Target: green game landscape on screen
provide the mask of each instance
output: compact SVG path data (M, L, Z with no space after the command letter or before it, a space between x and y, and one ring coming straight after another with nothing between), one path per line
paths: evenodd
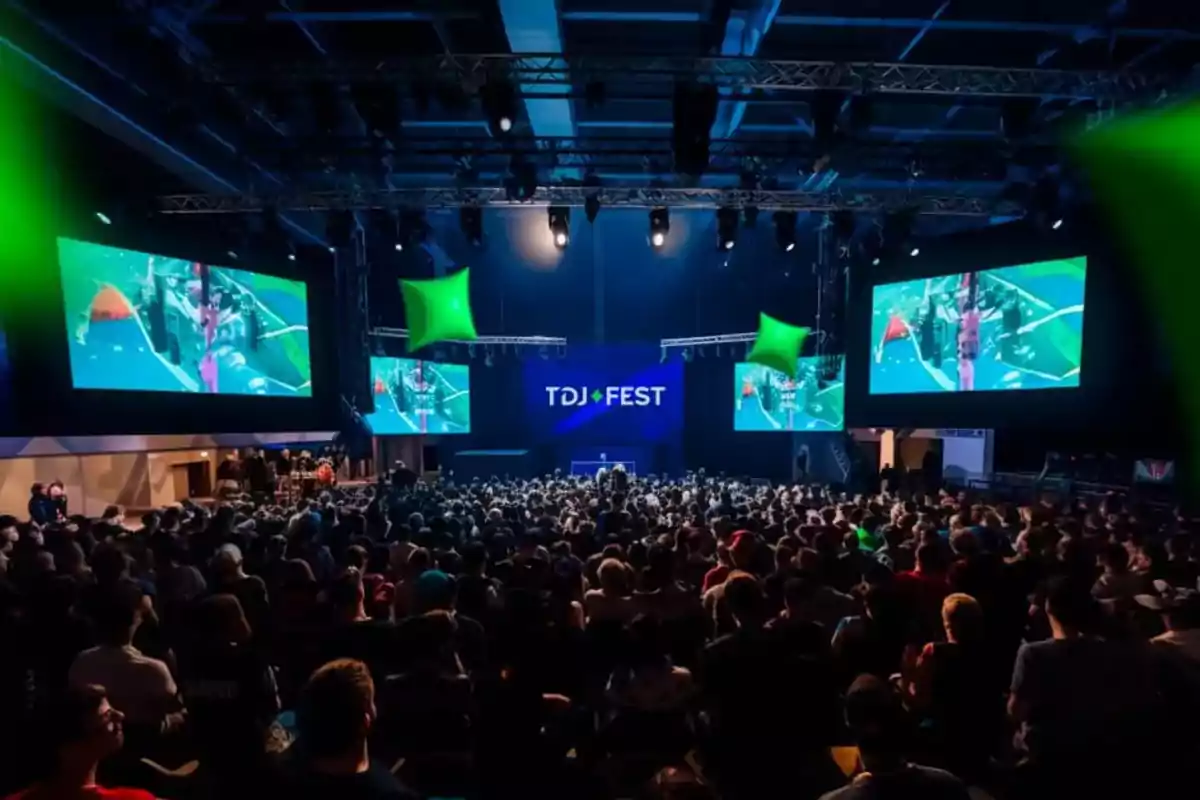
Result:
M312 397L312 383L306 284L246 270L212 266L186 260L59 237L58 251L72 382L76 389L302 397Z
M836 379L826 380L819 371L820 358L815 357L798 358L797 376L794 380L778 371L755 363L743 362L734 365L734 431L793 432L841 431L844 427L844 363Z
M1080 384L1087 257L1076 257L879 285L873 288L869 383L869 394L901 394L1077 388Z
M465 434L470 432L470 371L467 365L439 363L407 358L371 357L370 364L375 411L364 416L374 435L430 435Z

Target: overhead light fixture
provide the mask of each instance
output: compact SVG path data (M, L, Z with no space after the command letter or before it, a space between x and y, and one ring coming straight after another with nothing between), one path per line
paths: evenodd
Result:
M287 257L288 260L293 262L296 261L297 257L295 253L289 253Z
M228 257L236 261L239 257L236 251L230 250L227 253Z
M773 216L777 244L786 252L794 251L796 244L796 228L798 216L795 211L777 211Z
M111 225L112 223L111 219L108 216L101 212L96 212L95 216L102 224L107 225Z
M461 206L459 214L460 227L468 242L476 246L480 245L483 239L482 218L482 209L478 206Z
M337 248L331 245L328 249L329 253L334 254L336 254Z
M404 248L402 242L396 242L394 245L394 250L397 252L402 252Z
M487 81L480 89L480 97L492 136L507 134L512 131L517 114L517 95L512 83L501 77L489 77Z
M872 265L877 267L880 263L880 258L877 257L872 260Z
M722 207L717 210L718 237L717 241L719 250L732 250L736 242L739 217L738 209L731 207Z
M564 249L570 242L570 208L565 206L549 206L548 211L548 223L553 239L554 245L560 249Z
M593 194L585 198L585 214L589 223L594 223L600 209L601 205L599 197Z
M652 247L659 248L665 245L665 242L670 230L670 225L669 210L665 207L661 208L654 208L649 213L650 239L650 243Z
M920 248L916 247L915 247L911 249L910 255L911 257L915 257L919 255L920 253Z
M1061 228L1064 224L1064 220L1060 218L1060 219L1055 220L1051 226L1053 230L1057 230Z

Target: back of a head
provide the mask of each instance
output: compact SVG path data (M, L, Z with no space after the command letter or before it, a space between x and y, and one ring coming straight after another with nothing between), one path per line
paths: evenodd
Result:
M917 548L916 555L916 561L920 570L925 573L937 573L943 570L945 565L944 552L940 544L923 544Z
M138 620L143 598L143 591L134 581L122 580L114 585L103 589L94 609L93 618L95 625L97 638L104 644L115 645L126 645Z
M982 608L975 598L965 593L952 593L944 599L942 609L943 624L957 643L975 643L983 639L983 623L984 619Z
M375 689L368 668L362 662L349 659L339 659L326 664L314 672L301 691L297 707L298 743L307 758L325 758L345 755L364 745L375 711L374 701Z
M1084 581L1069 577L1059 577L1051 580L1047 588L1045 606L1047 614L1065 628L1075 630L1086 630L1096 623L1100 612L1090 592L1090 586Z
M864 674L859 676L851 685L845 698L845 715L847 725L861 750L876 753L894 753L900 748L906 734L906 719L903 706L899 698L889 685L877 676Z
M36 736L39 746L37 750L39 761L44 759L45 763L39 765L39 770L56 771L58 767L57 761L63 749L86 741L95 734L96 716L106 699L106 693L103 687L95 685L72 686L56 692L38 704Z
M765 606L763 590L757 579L748 573L740 572L735 572L725 581L723 591L726 604L731 614L741 621L753 620L761 617Z

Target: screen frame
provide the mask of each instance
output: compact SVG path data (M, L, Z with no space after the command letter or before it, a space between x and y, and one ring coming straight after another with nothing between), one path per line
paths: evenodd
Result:
M387 437L397 436L406 437L418 436L431 438L444 436L455 437L468 436L473 433L474 415L473 401L471 393L471 365L448 360L437 360L409 355L399 356L373 355L368 358L368 379L371 386L369 390L373 395L375 374L374 362L381 360L419 362L442 367L449 366L464 368L467 377L468 411L468 425L465 431L448 432L442 431L429 433L420 431L404 432L386 432L377 431L371 421L371 417L378 413L377 410L362 415L364 422L374 436Z
M59 237L211 264L229 264L229 236L206 218L184 221L155 217L152 223L138 226L102 225L88 217L74 219L40 238L29 263L44 285L44 301L35 321L8 329L13 385L38 388L14 393L18 434L31 436L142 435L203 433L257 433L334 430L341 428L339 390L336 258L326 247L299 246L295 262L288 258L288 251L246 252L231 267L237 270L243 262L255 272L306 283L312 386L312 397L277 397L254 395L204 395L174 392L142 392L73 388L66 334L57 241Z
M1083 430L1120 423L1127 427L1145 415L1140 413L1146 392L1172 392L1153 359L1146 358L1146 347L1154 347L1149 315L1135 271L1129 268L1122 250L1110 239L1111 227L1104 217L1079 208L1059 230L1048 231L1025 220L963 231L931 240L918 240L920 256L910 257L907 251L874 264L868 261L851 270L845 334L848 427L1004 428L1011 430ZM962 272L964 264L979 270L1079 256L1088 258L1088 273L1084 296L1089 320L1083 332L1083 360L1086 364L1079 388L1068 391L1000 391L898 395L869 395L868 390L873 286L881 284ZM1125 325L1105 324L1115 316L1127 320Z
M841 372L843 399L841 411L841 426L837 428L791 429L749 429L736 427L738 409L735 401L733 408L733 417L731 430L736 433L757 434L777 434L818 433L840 433L846 430L847 425L846 416L846 363L843 357ZM737 381L738 367L747 364L758 367L762 366L751 362L739 361L732 364L731 381L733 390L736 394L739 389ZM798 357L798 363L817 360L821 356L812 355Z
M202 397L211 400L218 398L241 397L292 401L310 399L313 394L311 323L308 316L310 308L308 283L293 277L286 277L242 266L232 266L226 263L215 263L199 262L213 271L221 271L271 277L297 284L304 292L306 348L309 354L308 365L309 379L307 392L288 395L262 395L250 392L196 392L129 388L117 386L82 386L77 383L76 375L75 352L70 343L73 321L66 307L66 298L62 294L63 261L62 256L62 245L64 241L76 244L127 252L142 257L180 261L197 261L156 252L149 252L136 248L110 245L61 235L55 241L62 299L64 331L67 338L68 360L72 389L76 391L123 392L142 394L184 394Z
M872 389L875 362L868 353L867 366L867 394L872 397L907 396L917 395L930 396L985 393L992 394L1003 394L1050 391L1071 391L1081 387L1085 379L1083 367L1083 340L1086 333L1088 277L1091 268L1090 261L1085 253L1072 256L1051 258L979 268L972 271L980 275L1005 269L1014 269L1057 261L1084 260L1083 296L1080 326L1080 351L1077 383L1063 386L1042 386L1030 388L1000 389L989 388L966 391L941 391L929 390L886 392L877 392ZM876 294L882 289L916 281L965 275L970 273L962 271L876 283L870 287L870 324L872 328L875 320ZM872 330L870 336L873 341L875 337Z

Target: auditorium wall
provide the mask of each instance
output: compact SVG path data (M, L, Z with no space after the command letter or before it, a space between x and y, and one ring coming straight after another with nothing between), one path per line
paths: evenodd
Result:
M98 518L107 506L115 504L128 509L147 509L177 502L185 497L177 469L190 463L207 462L214 477L217 461L225 451L209 450L189 450L143 453L117 453L86 455L64 455L0 460L0 513L26 518L31 485L35 483L48 484L57 480L62 482L68 497L70 512Z

